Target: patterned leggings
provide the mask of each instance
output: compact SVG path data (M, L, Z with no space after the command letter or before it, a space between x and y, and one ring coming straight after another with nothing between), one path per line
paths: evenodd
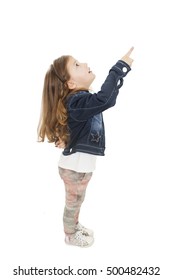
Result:
M86 188L92 176L92 172L88 173L82 173L76 172L72 170L66 169L59 167L59 173L62 180L64 181L66 198L63 218L64 230L65 234L69 235L75 233L76 231L75 227L78 222L78 219L82 202L84 201L86 190Z

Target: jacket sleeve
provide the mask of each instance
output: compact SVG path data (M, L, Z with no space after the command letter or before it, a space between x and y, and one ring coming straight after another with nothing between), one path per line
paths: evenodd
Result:
M110 70L108 75L105 81L101 87L101 90L97 93L92 94L88 92L80 92L71 96L69 99L68 106L68 111L70 115L70 117L80 122L85 121L94 115L98 114L115 105L117 96L119 92L119 90L123 84L123 79L131 69L129 65L120 59Z

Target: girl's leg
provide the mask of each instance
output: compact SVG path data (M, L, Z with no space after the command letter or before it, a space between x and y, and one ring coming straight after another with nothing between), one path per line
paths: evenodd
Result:
M91 178L92 174L93 173L79 173L71 170L60 168L59 167L59 172L61 177L64 182L65 186L66 197L63 220L64 226L64 230L66 235L70 235L75 233L76 231L76 223L77 225L81 206L84 200L86 191L86 188Z

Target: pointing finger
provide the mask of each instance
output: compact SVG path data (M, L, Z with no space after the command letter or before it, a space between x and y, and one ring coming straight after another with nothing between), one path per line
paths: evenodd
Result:
M134 47L131 47L129 51L128 51L126 55L129 56L130 56L132 52L134 49Z

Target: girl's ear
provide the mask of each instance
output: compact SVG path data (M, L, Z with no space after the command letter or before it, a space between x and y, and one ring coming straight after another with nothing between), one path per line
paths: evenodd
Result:
M67 83L69 89L75 89L77 85L76 84L74 81L71 80L70 79Z

